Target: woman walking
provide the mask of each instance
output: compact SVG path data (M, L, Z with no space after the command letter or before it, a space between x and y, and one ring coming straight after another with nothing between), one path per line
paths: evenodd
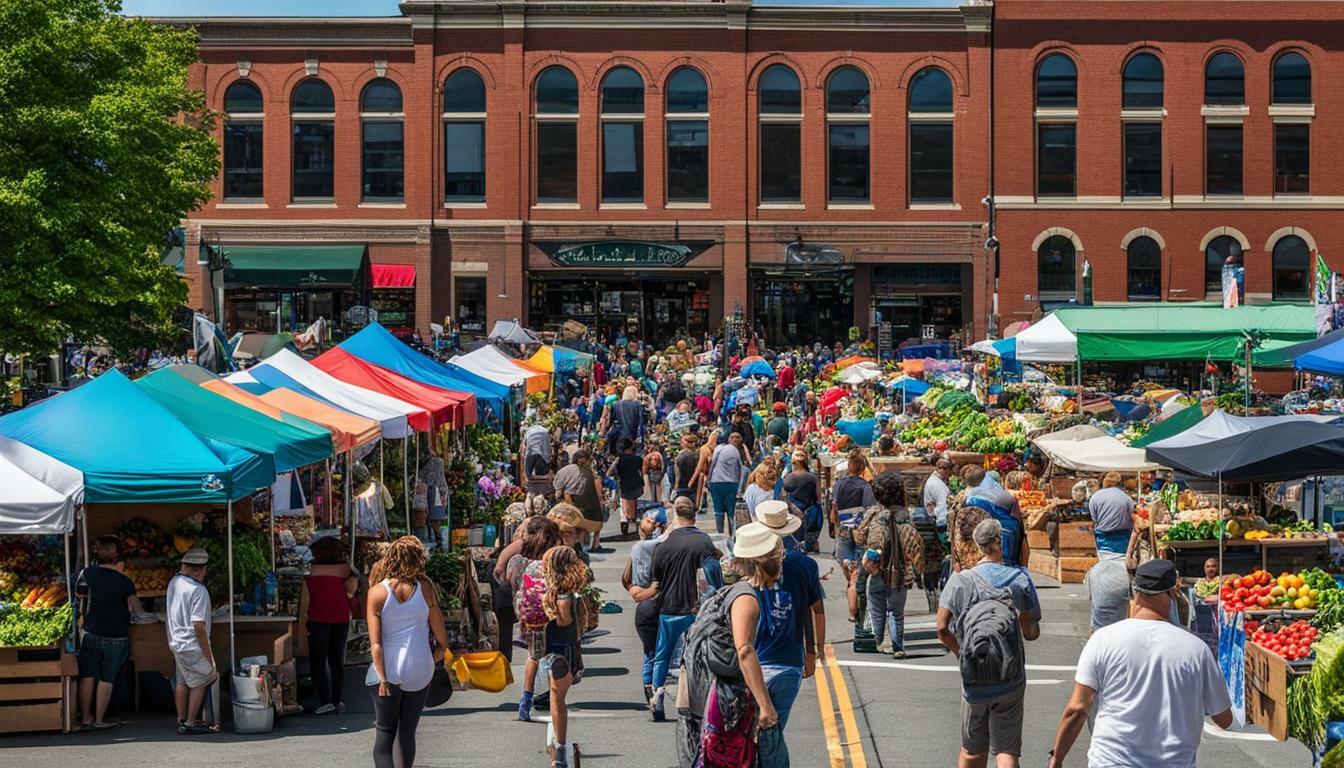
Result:
M804 521L803 539L806 552L819 552L819 537L825 520L821 505L820 480L810 471L807 452L800 447L794 451L792 457L792 470L784 477L783 486L785 497L801 514Z
M757 706L759 730L757 734L758 755L760 768L788 768L789 757L778 723L778 714L770 695L756 651L757 647L792 635L796 609L777 586L782 573L784 552L782 540L761 523L752 523L739 530L733 552L733 569L753 588L752 592L733 596L728 606L732 634L742 678Z
M717 533L724 533L726 517L729 536L733 535L736 529L735 508L738 487L743 475L746 462L743 437L740 432L734 432L729 435L727 443L718 445L713 452L708 472L708 485L714 512Z
M778 481L778 471L772 457L767 457L751 476L752 481L744 493L744 497L749 518L754 519L756 508L763 501L776 499L776 485Z
M300 596L299 623L307 629L311 675L319 696L320 705L313 713L320 715L344 711L343 692L346 647L352 606L360 581L344 558L344 550L339 540L333 537L322 537L311 545L314 560L310 575L304 580Z
M572 547L559 546L547 550L542 560L542 576L547 585L542 604L549 619L544 631L546 655L550 660L549 678L551 723L548 729L548 751L552 759L552 768L569 768L577 764L579 757L578 745L568 741L566 697L576 675L583 671L579 645L583 627L582 606L578 593L588 584L588 569Z
M620 529L622 536L627 536L631 525L637 522L637 511L638 501L644 492L645 461L635 454L635 442L629 438L623 438L619 445L620 454L609 472L617 479L621 509Z
M375 768L412 768L416 754L415 733L434 671L435 662L428 638L432 631L439 649L448 648L446 629L433 586L425 576L426 551L423 542L415 536L404 536L391 543L381 563L381 581L372 587L369 594L368 622L372 662L365 680L372 693L375 710L375 740L373 754Z
M534 698L535 681L540 661L545 655L543 632L547 621L540 598L544 595L545 585L539 563L546 552L561 544L560 529L556 522L547 517L533 517L526 522L521 538L522 550L510 559L506 569L506 579L514 599L514 612L520 627L520 635L529 650L523 677L523 692L519 703L517 716L520 721L530 721Z

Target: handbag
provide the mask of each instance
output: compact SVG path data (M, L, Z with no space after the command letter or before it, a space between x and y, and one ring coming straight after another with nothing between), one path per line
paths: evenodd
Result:
M465 653L452 660L452 668L456 679L455 684L458 689L465 690L472 688L490 692L501 692L515 681L510 666L500 651L478 651Z
M453 693L454 687L447 665L452 657L451 651L445 651L443 658L444 663L436 666L426 697L425 707L436 707L448 702Z

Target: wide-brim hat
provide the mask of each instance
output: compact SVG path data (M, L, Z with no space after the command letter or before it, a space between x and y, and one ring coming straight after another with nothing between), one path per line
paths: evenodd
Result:
M734 538L734 544L732 553L735 558L756 558L765 556L773 552L778 545L778 536L769 528L759 523L750 523L738 529Z
M755 521L769 529L774 534L781 537L790 535L801 527L802 521L798 516L791 514L787 503L780 500L768 500L759 503L755 509L754 516Z
M602 527L602 522L586 519L579 509L573 505L562 502L552 507L548 516L560 526L562 530L566 528L583 530L589 532L599 532Z
M198 566L208 565L209 559L208 553L204 549L198 548L190 548L182 556L180 562L185 565Z

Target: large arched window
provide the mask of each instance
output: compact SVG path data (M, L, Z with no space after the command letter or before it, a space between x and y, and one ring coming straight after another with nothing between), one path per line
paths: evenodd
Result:
M953 199L954 158L953 141L953 91L951 79L945 71L936 67L928 67L916 73L910 83L908 111L909 133L909 183L911 203L950 203Z
M601 88L602 162L602 179L601 198L603 203L642 203L644 199L643 178L643 137L644 81L636 71L628 67L616 67L603 78Z
M291 97L291 114L293 137L293 198L297 201L326 201L334 198L334 147L335 105L333 92L325 82L314 77L301 82L294 90Z
M386 78L378 78L366 85L361 95L360 105L362 129L362 200L369 202L400 202L404 200L404 138L402 94L396 83Z
M1070 56L1060 53L1048 55L1038 66L1036 82L1036 108L1041 109L1072 109L1077 107L1077 68Z
M1312 104L1311 81L1311 66L1303 55L1292 50L1277 57L1273 65L1272 104Z
M828 203L868 203L870 197L870 135L869 130L870 108L870 93L868 77L860 70L849 65L837 69L827 78L826 93L828 168Z
M255 84L247 80L240 80L231 84L226 91L224 103L223 156L223 199L237 201L260 201L263 197L263 128L264 112L261 92Z
M577 130L579 107L577 80L569 70L559 66L551 66L541 72L535 83L536 157L536 199L539 204L554 204L569 205L577 202Z
M802 113L800 81L795 72L785 65L777 64L767 68L758 80L759 158L760 202L764 204L792 204L801 201L801 135Z
M1143 52L1135 55L1129 59L1125 66L1123 74L1123 97L1122 106L1126 109L1138 109L1161 108L1164 103L1164 73L1162 63L1154 54Z
M1235 54L1225 51L1216 54L1208 60L1206 65L1205 84L1205 105L1244 105L1244 69L1242 61Z
M1205 249L1206 267L1206 293L1219 293L1222 289L1222 270L1224 265L1230 258L1234 264L1242 264L1243 252L1241 244L1236 238L1228 235L1220 235L1209 242Z
M1076 250L1073 242L1069 237L1062 235L1054 235L1047 238L1038 249L1038 292L1042 300L1066 298L1076 296Z
M1310 248L1304 239L1295 235L1288 235L1281 238L1274 244L1272 254L1273 284L1273 300L1304 301L1310 298L1309 288L1311 271Z
M704 76L693 67L681 67L668 78L666 85L666 149L667 201L671 203L703 203L709 200L708 170L709 166L709 148L708 141L709 113L708 90Z
M477 72L468 68L461 68L452 73L445 82L443 98L444 154L444 198L447 203L478 203L485 201L485 139L486 99L484 82Z
M1036 77L1037 139L1037 196L1072 197L1076 195L1077 117L1077 69L1073 59L1062 53L1053 53L1044 58L1038 66Z
M1128 297L1130 301L1159 301L1161 297L1161 248L1155 239L1147 236L1138 236L1131 240L1127 247Z

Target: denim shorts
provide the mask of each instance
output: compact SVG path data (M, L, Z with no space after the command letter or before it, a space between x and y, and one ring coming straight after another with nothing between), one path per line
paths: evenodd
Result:
M835 560L842 562L857 562L861 553L860 549L854 542L851 536L837 536L835 539Z
M77 657L80 678L95 678L98 682L114 683L118 680L121 670L129 656L129 638L105 638L85 632Z

